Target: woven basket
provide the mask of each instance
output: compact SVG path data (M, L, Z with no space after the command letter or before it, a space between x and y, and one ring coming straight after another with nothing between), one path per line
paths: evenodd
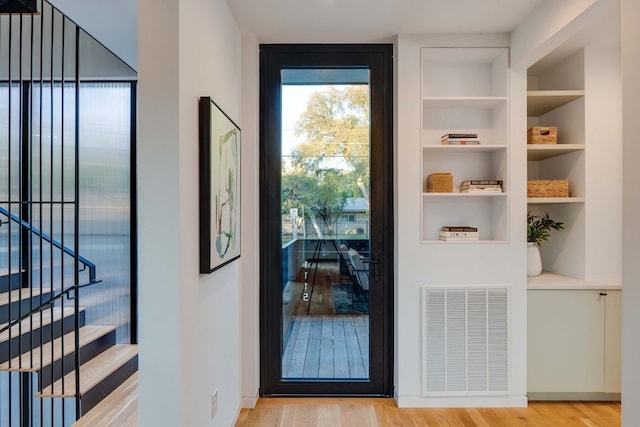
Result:
M568 180L529 180L527 183L527 197L568 197L569 195Z
M528 129L527 134L527 144L557 144L557 127L542 127L532 127Z

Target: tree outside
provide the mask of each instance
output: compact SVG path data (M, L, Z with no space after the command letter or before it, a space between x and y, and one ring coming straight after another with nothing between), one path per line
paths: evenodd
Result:
M309 97L306 108L296 121L294 135L303 140L291 151L289 159L283 161L282 186L282 215L288 214L291 208L298 208L301 213L298 221L309 220L318 239L336 235L336 225L349 198L363 198L369 204L369 85L345 85L341 86L320 86Z

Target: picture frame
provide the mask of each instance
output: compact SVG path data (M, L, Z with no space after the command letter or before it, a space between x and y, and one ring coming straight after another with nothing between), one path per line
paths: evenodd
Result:
M207 274L219 269L240 257L241 218L240 201L240 176L241 171L240 152L241 131L231 118L209 97L200 97L199 102L199 191L200 265L199 269L201 274Z

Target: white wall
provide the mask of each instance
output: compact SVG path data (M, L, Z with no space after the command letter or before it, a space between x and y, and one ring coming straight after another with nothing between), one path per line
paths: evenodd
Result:
M198 98L209 95L241 128L241 36L224 0L141 0L138 5L139 29L139 124L138 158L139 246L140 426L228 426L234 422L240 407L240 307L240 262L235 262L209 275L198 275ZM218 413L211 419L211 394L218 389ZM252 210L256 207L249 204L244 209Z
M620 54L619 49L586 48L585 56L585 128L587 152L585 169L587 172L585 178L586 197L585 206L586 213L585 236L585 279L620 283L622 266L622 220L622 170L620 166L622 161L622 142ZM608 224L605 228L601 224Z
M242 40L242 162L242 230L242 239L243 255L241 259L241 318L242 336L241 340L242 358L242 407L254 407L258 397L259 381L259 359L260 355L259 338L260 311L259 306L259 262L260 258L259 231L259 99L259 46L255 36L244 36Z
M564 1L547 0L527 17L511 34L511 66L518 68L526 68L530 66L540 58L556 48L582 28L582 21L588 19L592 13L596 13L595 8L589 8L595 3L602 0L576 0L568 2Z
M637 136L640 132L640 122L637 117L640 110L640 51L637 46L637 42L640 38L640 28L637 24L637 18L640 14L640 3L636 0L621 0L621 28L623 91L622 95L623 109L623 256L622 343L622 421L624 426L633 426L640 425L640 365L640 336L637 329L640 324L640 270L638 262L640 258L640 251L638 243L640 239L640 200L638 196L637 183L640 179L640 169L637 164L640 157L640 146L637 142Z
M137 38L137 16L136 12L137 0L48 0L57 8L103 44L135 70L138 66L138 46L136 42Z

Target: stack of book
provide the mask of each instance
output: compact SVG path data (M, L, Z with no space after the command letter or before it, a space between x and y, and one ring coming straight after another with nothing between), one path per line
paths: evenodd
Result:
M441 145L476 145L480 144L477 133L446 133L441 138Z
M439 240L446 241L475 241L479 240L479 233L477 227L463 226L443 226L439 234Z
M502 192L502 188L503 180L467 180L461 182L460 187L460 193L475 193L498 192Z

